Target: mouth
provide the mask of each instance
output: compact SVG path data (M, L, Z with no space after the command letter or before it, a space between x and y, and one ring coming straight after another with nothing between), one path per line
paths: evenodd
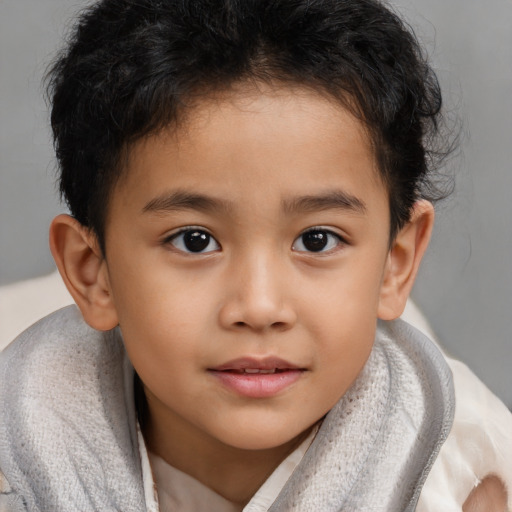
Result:
M306 369L278 358L267 358L261 359L243 358L227 362L217 367L208 369L209 373L219 380L222 385L230 391L243 396L253 398L266 398L278 395L301 379Z
M298 370L303 369L298 366L285 360L275 357L268 357L259 359L247 357L248 358L239 358L210 369L210 370L223 372L246 373L253 374L264 373L262 374L281 372L292 370Z
M281 373L285 371L288 371L288 369L274 368L270 369L248 368L244 369L221 370L223 371L236 373L243 374L270 374Z

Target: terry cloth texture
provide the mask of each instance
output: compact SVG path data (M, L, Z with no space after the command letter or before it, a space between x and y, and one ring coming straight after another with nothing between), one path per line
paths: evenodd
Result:
M6 492L0 499L0 509L10 501L26 512L145 511L146 507L133 401L133 376L118 329L105 333L94 331L86 325L75 307L69 307L52 314L31 327L0 355L0 399L3 409L0 419L0 469L11 487L4 485ZM452 424L454 401L451 373L439 351L428 339L402 321L380 324L373 351L364 369L352 387L326 417L314 441L271 508L272 512L308 511L337 512L366 511L393 512L414 510L422 485Z
M27 330L0 354L0 401L3 405L0 417L0 468L10 485L13 494L17 494L25 504L25 510L55 512L121 511L125 512L145 510L136 431L136 418L133 396L133 386L125 386L125 371L128 361L118 333L114 331L103 333L86 326L77 307L71 306L48 316Z

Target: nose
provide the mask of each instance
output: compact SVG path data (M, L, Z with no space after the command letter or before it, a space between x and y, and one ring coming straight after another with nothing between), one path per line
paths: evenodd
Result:
M286 330L290 328L296 323L297 317L291 297L287 273L283 265L279 265L276 257L269 254L253 256L234 262L229 271L226 280L226 290L225 299L220 310L219 317L220 323L227 329L250 329L254 331L277 330Z

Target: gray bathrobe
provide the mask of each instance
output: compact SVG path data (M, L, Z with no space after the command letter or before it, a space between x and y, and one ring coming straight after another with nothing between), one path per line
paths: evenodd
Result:
M137 435L133 388L133 370L126 356L119 331L99 332L87 327L75 306L69 306L41 320L18 337L0 356L0 491L0 512L115 512L143 512L146 508ZM356 381L326 417L311 446L271 507L270 512L330 512L413 511L429 470L450 430L454 411L454 395L451 373L438 349L418 331L401 321L380 323L371 356Z

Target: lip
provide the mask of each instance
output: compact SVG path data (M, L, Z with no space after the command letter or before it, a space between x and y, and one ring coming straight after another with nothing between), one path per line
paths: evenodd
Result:
M274 369L283 370L299 370L300 367L283 359L275 357L256 358L250 357L243 357L245 358L240 358L229 361L217 367L211 368L212 371L233 371L249 369L270 370Z
M276 357L267 357L262 359L252 358L241 358L230 361L216 367L207 370L220 381L223 386L240 395L252 398L266 398L274 396L282 392L301 378L306 369ZM251 370L250 374L245 372Z

